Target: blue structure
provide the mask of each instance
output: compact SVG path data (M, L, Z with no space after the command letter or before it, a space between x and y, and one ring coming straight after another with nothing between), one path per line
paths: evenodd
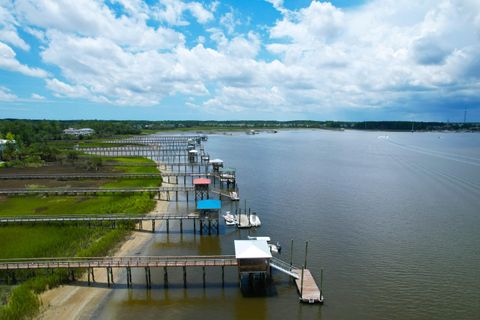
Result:
M219 213L221 209L221 200L199 200L197 203L197 209L200 213L200 233L203 234L204 230L210 235L212 228L216 229L217 236L219 233Z
M221 208L221 200L199 200L197 203L197 210L220 210Z

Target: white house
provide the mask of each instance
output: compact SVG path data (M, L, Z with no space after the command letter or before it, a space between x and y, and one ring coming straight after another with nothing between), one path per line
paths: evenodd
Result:
M63 129L63 133L68 135L83 136L88 136L94 134L95 132L93 129L89 128L83 128L77 129L73 128L69 128L64 130Z

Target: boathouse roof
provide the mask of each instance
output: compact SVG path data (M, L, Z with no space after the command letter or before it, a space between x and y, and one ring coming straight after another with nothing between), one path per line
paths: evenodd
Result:
M198 153L198 151L196 150L190 150L189 153Z
M260 259L273 258L269 248L266 240L234 240L235 249L235 253L236 259Z
M236 169L231 167L227 167L225 168L220 168L220 172L235 172L236 170Z
M219 200L199 200L197 203L197 209L200 210L216 210L221 209L221 201Z
M214 159L209 161L211 163L223 163L223 160L219 159Z
M193 184L196 185L209 185L211 182L211 180L207 178L197 178L193 180Z

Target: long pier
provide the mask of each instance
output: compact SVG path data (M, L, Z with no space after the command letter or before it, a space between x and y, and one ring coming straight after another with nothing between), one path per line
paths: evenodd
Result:
M45 180L49 179L54 180L70 180L93 179L97 180L104 179L133 179L156 178L160 178L166 174L155 173L151 174L137 174L115 173L63 173L61 174L4 174L0 175L0 180Z
M0 260L0 270L11 272L18 270L60 269L68 269L72 280L75 280L75 274L74 270L78 268L87 269L88 283L90 286L91 281L95 281L94 269L103 268L107 269L107 282L109 287L114 283L113 274L113 269L118 269L122 268L126 269L127 275L127 286L132 288L132 279L131 272L132 268L141 268L145 270L146 286L151 289L152 285L150 268L163 268L164 274L164 286L168 288L168 268L183 268L183 275L184 287L187 287L187 267L203 268L203 284L205 287L205 267L221 267L222 273L222 285L224 282L224 267L236 267L238 263L234 256L228 255L214 255L212 256L147 256L113 257L73 258L45 258L23 259L4 259Z
M178 193L185 193L188 202L189 193L194 193L194 188L187 186L176 186L172 187L152 187L130 188L57 188L25 189L27 188L9 189L0 190L0 195L7 196L43 195L49 196L68 195L83 195L128 194L147 193L151 195L158 195L160 198L162 194L165 194L167 199L163 200L170 200L171 193L174 193L176 197L176 201L178 201Z
M173 214L164 214L158 215L154 214L148 215L120 214L88 214L52 215L0 216L0 226L11 225L31 224L74 223L83 223L89 226L102 226L114 228L117 227L119 222L132 222L138 225L138 230L145 230L143 227L143 222L151 222L151 228L148 230L155 233L157 221L166 221L166 232L170 233L170 221L179 221L180 234L184 232L184 221L191 221L193 225L193 233L196 233L197 227L197 220L200 221L199 230L203 235L204 224L206 228L208 221L204 221L198 213L193 212L187 215Z

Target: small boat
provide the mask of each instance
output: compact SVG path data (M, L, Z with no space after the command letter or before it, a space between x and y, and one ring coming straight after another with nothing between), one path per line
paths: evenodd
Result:
M278 241L274 244L272 243L268 243L269 248L272 253L276 253L281 254L281 246L279 242Z
M238 222L234 215L231 214L230 211L227 211L225 215L223 215L223 217L227 226L233 226L237 224Z
M229 193L231 194L229 194L232 201L239 201L240 199L237 193L238 192L233 191L231 192Z
M257 237L252 236L248 236L248 239L251 240L263 240L267 241L267 243L272 253L276 253L281 254L281 246L279 242L277 241L276 243L272 243L270 237L261 236Z
M261 226L261 222L259 218L256 213L251 213L249 219L250 225L254 227L258 227Z

